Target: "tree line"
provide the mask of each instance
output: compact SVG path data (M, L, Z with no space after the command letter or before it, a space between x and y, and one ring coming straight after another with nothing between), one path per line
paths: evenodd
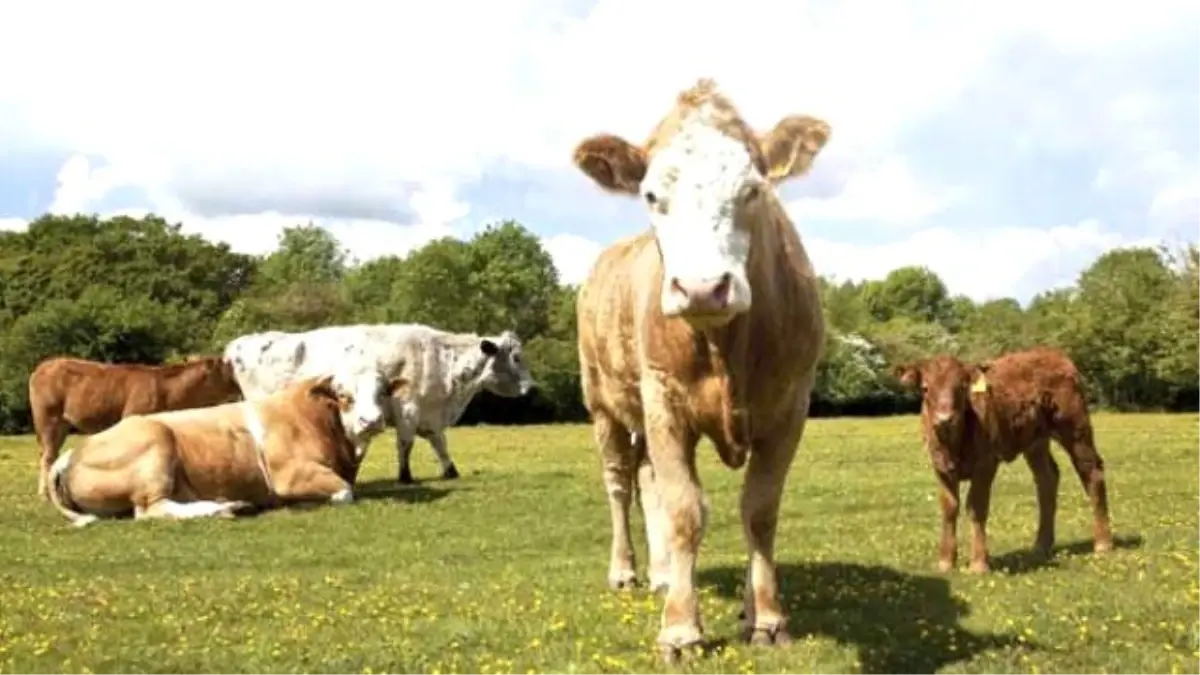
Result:
M66 355L111 362L163 363L220 351L233 337L261 330L302 330L342 323L422 322L447 330L494 334L510 328L521 336L539 389L526 399L508 400L481 394L464 415L463 423L516 423L584 420L576 349L575 288L561 283L552 259L534 234L514 220L492 224L468 240L441 238L403 256L387 255L364 262L354 260L330 232L308 223L283 230L274 251L262 257L238 253L152 215L143 218L46 215L32 222L24 232L0 232L0 433L25 433L30 429L27 384L32 367L47 356ZM823 305L829 328L812 408L814 415L881 414L915 411L917 400L891 377L891 365L945 352L976 360L1039 343L1065 348L1085 375L1093 405L1124 410L1196 410L1200 324L1196 245L1180 250L1129 248L1103 254L1069 287L1042 292L1024 307L1010 298L978 303L950 292L938 276L924 267L900 267L880 280L856 282L822 279Z

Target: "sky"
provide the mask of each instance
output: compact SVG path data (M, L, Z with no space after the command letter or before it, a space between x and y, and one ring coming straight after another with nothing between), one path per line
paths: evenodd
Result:
M4 7L0 30L0 134L0 229L19 229L41 213L155 214L249 254L268 252L283 227L310 222L329 228L358 259L405 253L436 236L469 237L488 223L515 218L542 238L565 282L579 282L602 247L648 226L646 208L634 198L603 193L570 163L571 150L585 136L608 131L639 143L696 78L713 77L751 125L765 131L786 114L807 114L829 121L834 133L810 172L779 189L818 272L836 279L878 279L901 265L927 265L955 292L980 300L1005 296L1025 301L1041 290L1070 284L1099 254L1121 246L1196 243L1200 211L1200 10L1195 2L1147 0L1138 4L1063 2L859 1L507 0L305 3L172 0L164 2L43 0Z

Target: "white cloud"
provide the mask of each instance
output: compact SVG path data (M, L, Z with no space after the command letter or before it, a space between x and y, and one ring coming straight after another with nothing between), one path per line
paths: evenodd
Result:
M878 223L910 225L920 222L938 213L965 196L963 189L922 184L902 157L892 156L849 177L840 192L832 197L823 199L806 197L789 204L789 210L802 222L815 219L828 220L868 220Z
M1119 247L1153 244L1153 240L1129 238L1103 229L1097 221L1090 220L1074 224L1041 229L1028 227L1008 227L969 232L956 232L943 228L926 229L898 241L875 245L857 245L816 237L805 237L804 241L818 273L840 279L882 279L890 270L903 266L925 266L937 273L953 294L961 293L979 302L1007 295L1036 279L1040 288L1056 287L1073 283L1079 273L1101 253Z
M833 140L814 174L842 167L841 192L824 199L809 197L792 205L803 218L859 218L912 226L967 197L961 187L930 181L896 146L905 131L942 113L994 68L998 56L1015 41L1037 39L1066 54L1118 54L1195 22L1194 2L1156 2L1129 9L1078 2L961 3L924 0L914 3L777 2L745 0L735 12L717 2L601 0L584 15L574 0L448 0L438 3L345 1L337 6L301 4L120 0L105 3L47 0L8 13L0 29L0 63L21 63L22 67L0 69L0 121L0 142L81 155L64 165L51 211L94 210L119 187L147 194L145 207L243 250L266 251L284 225L311 220L331 229L360 257L402 252L435 236L462 235L484 209L464 198L464 187L492 170L570 172L569 151L583 136L604 130L642 139L680 90L700 76L716 76L752 123L766 128L783 115L798 112L822 116L834 126ZM1109 184L1125 185L1134 170L1152 194L1177 184L1187 157L1167 158L1173 138L1155 130L1162 106L1154 91L1135 87L1105 110L1044 101L1058 86L1032 76L1018 98L1051 120L1036 134L1037 114L1012 120L980 110L983 125L1014 125L1013 136L1047 142L1063 129L1075 130L1079 148L1110 138L1077 130L1139 128L1122 138L1145 151L1114 156ZM566 279L580 277L598 246L571 233L545 239ZM913 236L957 245L973 236L933 230ZM995 271L986 292L1003 292L1012 272ZM1009 228L1027 238L1053 235ZM833 252L856 247L829 241ZM882 265L893 258L868 254Z
M5 217L7 218L0 218L0 231L23 231L28 225L28 220L21 218Z
M572 234L560 234L543 239L543 245L551 256L559 272L560 282L567 284L580 284L587 275L601 250L601 246L595 242L583 237Z

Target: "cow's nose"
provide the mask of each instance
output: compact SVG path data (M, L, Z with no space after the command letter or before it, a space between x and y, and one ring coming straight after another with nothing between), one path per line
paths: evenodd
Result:
M369 418L363 417L358 417L358 423L360 428L367 429L373 428L377 424L377 420Z
M937 411L934 416L934 421L935 425L942 427L946 426L952 419L952 413L947 411Z
M732 285L732 275L727 272L717 278L699 281L693 280L682 280L678 277L672 277L670 286L671 291L679 296L682 301L680 304L684 312L718 313L726 310L729 303Z

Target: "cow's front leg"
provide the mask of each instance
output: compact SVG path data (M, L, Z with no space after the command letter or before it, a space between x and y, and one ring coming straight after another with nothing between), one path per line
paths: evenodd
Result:
M941 572L948 572L954 569L957 559L957 541L956 530L960 507L959 490L959 482L956 476L938 472L937 474L939 492L938 496L942 519L942 523L938 551L937 569Z
M398 482L402 484L411 484L415 482L411 471L410 464L415 435L412 430L397 424L396 433L396 447L398 466Z
M600 452L604 485L610 507L611 525L611 541L608 583L613 590L630 589L636 582L635 562L629 527L630 506L632 498L633 476L633 460L628 430L604 412L594 411L593 433Z
M698 596L695 585L696 565L706 523L706 506L695 466L696 435L678 419L661 409L647 415L647 447L663 512L668 522L669 584L665 598L658 642L668 662L678 659L683 649L701 643L703 638Z
M779 512L786 479L804 431L806 420L802 418L797 427L784 435L757 444L749 458L740 499L743 531L748 551L748 562L743 602L745 640L758 645L785 645L791 641L779 596L778 575L775 558L775 546Z
M989 571L986 527L990 506L991 488L999 465L994 461L981 459L973 473L967 496L968 513L971 520L973 532L971 558L968 571L977 574L985 573Z
M665 512L655 479L653 466L650 462L646 449L645 436L638 434L634 443L634 453L638 466L637 470L638 488L646 532L649 557L648 574L650 589L655 592L669 589L671 576L669 543L670 539L669 521Z
M460 474L457 469L448 452L447 445L447 440L444 431L440 429L435 431L428 431L424 435L430 443L433 450L441 466L443 479L449 480L458 478Z
M313 463L292 467L276 475L275 492L281 500L289 502L327 502L333 504L348 504L354 501L353 486L329 467Z

